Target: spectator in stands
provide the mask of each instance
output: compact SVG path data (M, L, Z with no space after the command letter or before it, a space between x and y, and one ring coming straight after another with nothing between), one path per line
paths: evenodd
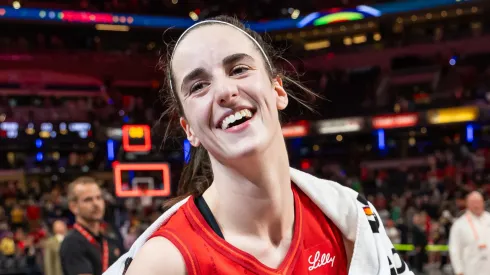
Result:
M14 240L13 235L14 234L10 233L5 236L4 236L0 242L0 250L3 255L8 258L13 258L15 255L16 249Z
M133 244L136 240L139 235L139 233L136 226L131 226L128 231L126 235L125 234L124 243L125 249L129 249Z
M20 204L16 203L15 203L10 212L11 222L12 227L14 228L18 228L23 226L25 221L25 213L24 209Z
M466 201L467 211L453 223L450 233L449 246L452 265L454 270L457 275L470 275L488 274L490 267L490 213L484 210L484 197L478 192L474 191L469 194Z
M58 220L53 223L53 235L45 241L44 250L44 273L47 275L63 275L62 271L60 254L59 253L61 244L65 237L67 229L64 221Z
M24 243L24 249L23 253L25 257L26 269L26 274L30 275L31 274L38 274L39 272L39 267L37 263L37 259L36 255L38 255L39 249L40 248L36 245L34 236L30 235L28 235L25 240Z
M33 198L30 198L27 203L26 210L26 218L30 228L35 228L39 226L41 215L41 209L39 205L37 204Z
M40 200L42 196L42 190L40 185L38 181L32 181L29 185L28 189L29 195L33 196L35 200Z
M16 243L17 251L18 249L19 254L22 254L24 250L26 247L26 243L27 237L25 231L20 227L15 230L14 239Z
M414 215L413 219L412 238L412 242L414 246L415 250L415 254L413 258L413 262L412 265L413 269L419 272L423 272L423 267L427 259L427 254L425 248L427 246L428 242L427 236L425 232L425 221L424 216L420 212Z
M10 233L8 219L5 213L5 209L4 208L0 206L0 239L4 237L6 235L4 234Z
M400 233L398 229L396 228L394 223L393 220L389 219L386 223L386 232L388 236L393 244L400 244L401 240L400 239Z

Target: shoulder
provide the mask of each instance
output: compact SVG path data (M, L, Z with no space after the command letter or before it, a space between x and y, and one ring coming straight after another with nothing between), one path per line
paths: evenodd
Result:
M42 242L43 246L43 247L48 248L52 248L50 247L54 246L55 242L55 239L52 237L50 237L46 239Z
M183 257L177 247L167 239L162 237L154 237L149 240L143 245L130 265L126 274L126 275L149 274L147 275L160 274L163 267L165 270L165 274L174 275L182 275L186 274L185 262Z
M290 168L290 174L293 181L295 183L303 189L310 189L315 191L319 191L323 193L332 197L340 196L345 197L356 198L358 194L356 191L337 182L325 179L320 178L308 173L292 168Z
M187 218L187 214L186 205L184 204L173 212L154 232L149 235L143 245L136 252L128 268L126 275L148 274L149 275L161 273L162 268L165 268L165 274L175 275L186 274L186 259L188 260L190 255L184 258L181 251L189 252L190 246L194 246L197 239L193 228Z
M489 211L485 211L484 214L485 218L490 219L490 212Z
M61 250L72 249L73 247L77 247L79 248L81 240L82 241L83 241L78 234L78 233L73 230L67 233L67 234L61 243L60 248Z
M463 222L467 220L466 215L464 214L459 217L455 219L452 225L451 229L454 228L456 228L460 226Z
M195 216L195 210L190 206L195 203L191 197L183 204L176 209L160 224L153 230L151 234L146 237L145 242L150 239L156 237L163 237L169 239L169 235L179 238L187 239L195 235L195 227L190 216Z
M72 230L68 232L62 242L62 245L65 245L71 243L78 242L78 237L74 231Z
M458 235L457 234L455 235L456 232L461 232L461 230L464 230L465 223L467 223L466 217L467 216L463 215L462 216L456 219L455 219L450 228L449 233L454 236Z
M335 223L335 225L339 228L346 238L352 241L355 240L357 232L356 231L361 203L357 198L359 193L334 181L319 178L307 173L291 168L290 171L291 179L316 206L319 207L326 216Z

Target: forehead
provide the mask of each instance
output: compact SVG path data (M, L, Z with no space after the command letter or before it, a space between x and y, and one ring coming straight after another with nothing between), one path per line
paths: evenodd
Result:
M57 222L54 222L53 226L56 227L62 227L66 226L63 222L59 221L55 221Z
M483 197L478 195L472 195L474 196L470 196L468 199L469 202L483 202Z
M175 50L172 60L172 68L176 78L198 67L202 67L206 69L207 66L212 66L217 64L221 64L223 58L232 54L239 53L245 53L260 61L262 58L254 43L248 36L239 30L231 26L215 24L201 26L189 31L189 33L180 41Z
M75 186L74 190L76 195L80 198L88 196L92 196L101 192L99 187L97 183L85 183L83 184L79 184Z

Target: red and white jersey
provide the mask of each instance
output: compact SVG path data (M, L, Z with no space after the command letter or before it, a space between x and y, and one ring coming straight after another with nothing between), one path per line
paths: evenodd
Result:
M170 225L166 232L172 234L178 238L173 240L182 242L181 246L190 251L184 253L188 264L199 264L199 268L211 268L206 264L211 263L220 257L216 263L225 269L226 263L232 262L231 268L240 268L249 274L264 274L284 271L296 274L296 270L304 270L303 265L309 270L310 264L308 260L314 261L319 250L320 267L314 268L310 271L320 274L332 274L327 271L328 263L332 269L332 261L335 268L332 272L343 274L340 256L342 249L338 230L342 233L343 238L354 244L353 252L348 269L348 275L414 275L406 264L399 256L389 238L374 206L359 194L353 190L332 181L320 179L298 170L291 168L290 175L301 204L301 215L302 233L298 234L299 230L295 230L299 243L297 248L293 247L290 254L296 254L297 260L289 255L284 259L285 264L276 270L263 267L257 260L243 252L237 251L222 240L205 240L204 234L194 240L206 245L204 250L198 250L199 256L192 250L195 246L188 244L189 240L182 240L181 230L189 233L189 227L172 227L172 223L193 225L200 220L196 212L192 210L192 203L189 197L176 204L164 213L135 241L130 250L106 271L103 275L123 275L145 242L158 231ZM221 253L219 249L227 249L236 252L231 260ZM199 270L205 274L227 273L217 268L209 273ZM328 240L337 244L324 247L322 240ZM209 255L215 258L206 260L203 254L209 251L214 252ZM209 234L211 228L207 227L203 233ZM317 232L310 236L305 232ZM226 274L241 274L231 271ZM333 232L328 234L327 227ZM308 197L309 201L305 200L304 196ZM196 231L200 228L190 228ZM185 216L193 213L194 216ZM236 264L237 257L240 263ZM313 203L317 208L312 207ZM336 256L335 260L331 259Z
M258 274L262 275L285 274L303 275L301 274L347 275L347 259L342 235L340 231L302 191L293 185L293 190L295 201L295 218L293 238L288 252L280 265L276 268L271 268L263 264L253 256L233 246L216 234L200 212L193 198L189 199L173 216L150 237L161 236L169 240L179 249L185 260L187 272L191 275L196 274Z

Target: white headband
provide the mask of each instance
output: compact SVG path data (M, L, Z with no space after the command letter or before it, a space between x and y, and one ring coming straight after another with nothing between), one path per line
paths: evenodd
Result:
M197 26L208 23L214 23L223 24L232 27L246 35L257 47L261 52L271 71L272 72L273 70L272 65L269 60L265 52L261 46L256 39L255 39L249 34L243 30L236 26L227 22L216 20L205 20L197 23L193 25L184 31L179 38L176 43L174 47L174 50L171 57L169 61L170 63L169 69L171 66L171 63L173 59L173 56L175 52L175 49L181 40L185 35L189 31ZM170 69L169 70L169 85L172 92L173 90L172 81L171 76Z

